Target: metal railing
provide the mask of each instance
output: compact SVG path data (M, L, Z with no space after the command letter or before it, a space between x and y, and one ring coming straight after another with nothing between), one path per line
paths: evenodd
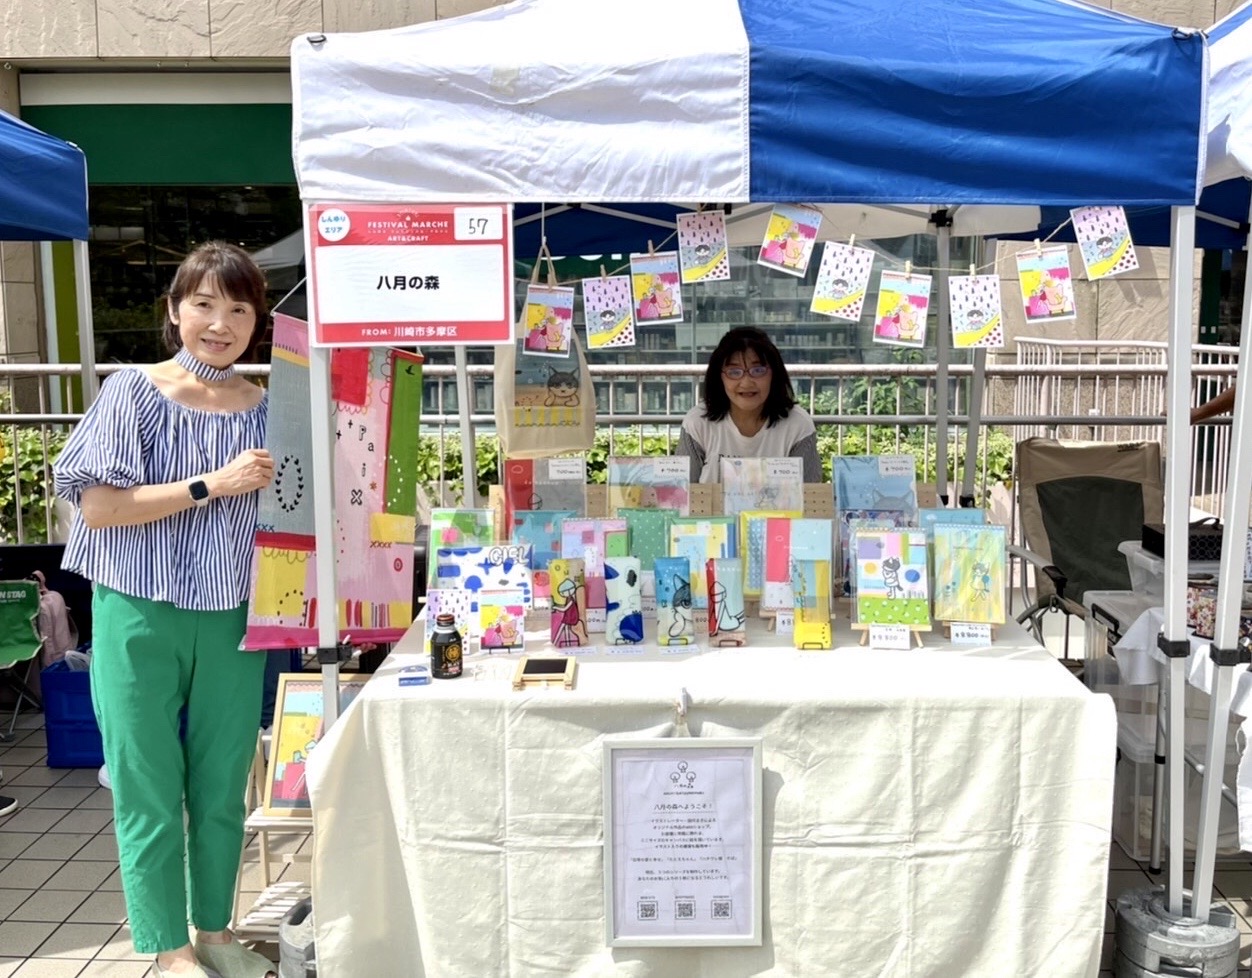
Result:
M1069 349L1049 341L1019 341L1019 362L988 364L981 412L976 488L984 497L995 479L1004 475L1005 437L1012 443L1037 433L1082 440L1163 439L1165 359L1150 349L1136 354ZM879 451L912 451L933 460L938 395L934 364L798 365L789 369L799 400L812 413L828 455L863 451L868 443ZM51 494L50 464L80 413L49 410L52 403L71 403L70 382L80 371L76 364L0 364L0 536L17 543L58 537L58 507ZM703 368L696 366L646 366L594 365L589 368L595 384L600 424L612 454L638 454L657 442L672 450L684 412L694 403ZM455 398L455 367L427 364L422 429L443 458L458 458L462 434ZM1229 426L1220 422L1205 426L1193 441L1193 502L1200 508L1219 513L1229 447ZM1237 367L1230 348L1197 347L1193 357L1193 403L1202 403L1232 381ZM949 367L950 459L963 458L972 366L954 365ZM481 436L493 433L492 365L471 365L472 422ZM451 502L460 494L444 470L427 492L432 500ZM245 372L265 377L268 367L248 367ZM102 376L122 368L118 365L100 365Z

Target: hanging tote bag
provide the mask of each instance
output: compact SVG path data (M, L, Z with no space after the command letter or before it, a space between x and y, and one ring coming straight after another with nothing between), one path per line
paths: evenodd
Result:
M519 321L515 329L515 342L495 347L495 418L502 454L507 458L542 458L569 452L589 450L594 445L596 410L595 392L577 332L572 332L570 354L566 359L529 355L524 352L525 324ZM557 285L552 258L547 253L548 286ZM531 284L538 284L539 269L546 253L546 245L531 275Z

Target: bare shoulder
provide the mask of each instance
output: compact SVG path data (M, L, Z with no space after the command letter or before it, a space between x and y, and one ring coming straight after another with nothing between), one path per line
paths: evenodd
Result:
M238 377L237 389L246 405L245 409L250 409L259 405L266 395L266 390L253 380L243 377Z

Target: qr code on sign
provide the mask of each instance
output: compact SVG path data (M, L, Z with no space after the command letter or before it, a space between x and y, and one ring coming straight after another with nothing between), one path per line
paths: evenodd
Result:
M696 917L696 903L694 899L678 899L675 903L675 918L678 920L694 920Z
M640 900L638 903L638 919L643 920L656 920L658 916L658 902L655 900Z
M732 901L728 899L722 900L713 900L711 915L713 920L724 920L731 919L732 915Z

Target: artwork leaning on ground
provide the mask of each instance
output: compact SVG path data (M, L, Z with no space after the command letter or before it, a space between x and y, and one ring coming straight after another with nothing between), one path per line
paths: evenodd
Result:
M334 501L334 537L339 635L359 642L396 642L411 625L416 514L416 468L422 385L421 355L378 347L334 349L331 358ZM307 323L281 314L275 316L267 445L275 460L275 479L260 497L252 569L255 584L249 606L244 647L258 650L318 646L314 516L313 447L308 423L310 408Z

